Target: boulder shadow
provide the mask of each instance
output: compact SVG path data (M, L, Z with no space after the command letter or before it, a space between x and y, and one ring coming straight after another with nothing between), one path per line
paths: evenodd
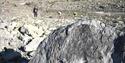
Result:
M114 50L111 56L113 61L113 63L125 63L125 35L119 37L114 40Z
M0 63L28 63L29 59L28 61L25 57L24 59L19 52L15 51L12 49L10 49L4 48L4 51L0 52Z

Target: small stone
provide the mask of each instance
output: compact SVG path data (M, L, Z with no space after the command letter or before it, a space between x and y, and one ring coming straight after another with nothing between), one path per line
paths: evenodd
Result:
M24 27L23 26L18 29L19 31L22 35L27 34L29 34L28 30Z

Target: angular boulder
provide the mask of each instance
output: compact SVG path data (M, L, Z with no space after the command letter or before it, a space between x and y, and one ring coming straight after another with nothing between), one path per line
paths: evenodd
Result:
M119 21L114 22L112 21L107 21L91 20L87 20L81 19L77 22L67 26L61 27L51 33L45 40L40 43L39 47L38 47L34 57L31 59L29 63L125 63L124 52L125 52L124 48L125 44L125 38L124 31L125 31L124 27L124 23Z

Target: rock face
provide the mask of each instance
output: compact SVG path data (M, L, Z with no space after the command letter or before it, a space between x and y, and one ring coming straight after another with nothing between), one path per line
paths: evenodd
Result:
M34 57L31 59L29 63L125 63L124 52L125 39L124 32L124 23L119 21L114 22L112 21L106 21L90 20L86 20L80 19L79 21L73 24L69 25L68 26L59 28L51 33L45 40L41 42L36 52Z
M104 60L108 61L107 57L108 58L113 58L113 59L117 58L116 51L115 53L111 52L116 48L112 46L120 47L117 49L121 51L123 50L119 48L123 48L122 45L117 45L117 42L120 39L116 40L116 46L113 42L119 37L123 37L121 36L125 33L122 29L124 28L123 24L124 25L123 21L125 21L125 0L0 0L0 63L15 63L13 62L18 63L16 61L20 62L19 63L23 61L22 58L26 58L24 59L29 60L32 58L37 48L44 53L40 56L45 59L46 63L53 62L64 62L62 63L68 62L68 63L73 60L78 63L77 61L82 61L86 62L90 60L94 60L91 58L101 58L99 62L104 61ZM81 26L80 23L69 25L70 24L75 22L81 17L90 17L91 19L96 18L100 20L95 20L95 21L91 20L89 21L88 19L83 22L80 22L85 25ZM105 50L112 53L103 54L105 53L99 51L105 51ZM60 28L56 31L52 33L50 32L54 30L56 30L54 29ZM104 18L105 19L103 20L108 22L104 22L100 21ZM67 25L69 26L67 27L58 28L63 26L66 26ZM111 21L107 21L108 19L112 19ZM84 32L79 28L83 28ZM122 40L121 42L118 42L118 43L122 44ZM47 45L43 46L43 44L45 43ZM91 63L96 62L98 60L96 60ZM113 60L111 60L114 62L119 63ZM42 47L46 48L42 50ZM120 57L120 54L118 54L118 57ZM114 21L119 21L117 22L112 22ZM51 35L48 37L49 33ZM12 49L10 50L8 52L8 49ZM78 52L82 50L84 51L80 52ZM36 54L39 53L38 50ZM79 60L74 60L76 58ZM43 59L39 61L44 61ZM103 55L103 58L100 56ZM42 43L39 47L40 43ZM104 50L101 49L104 48ZM75 27L78 26L80 27ZM80 42L82 41L83 43ZM69 49L72 48L74 49ZM74 51L76 52L71 52Z

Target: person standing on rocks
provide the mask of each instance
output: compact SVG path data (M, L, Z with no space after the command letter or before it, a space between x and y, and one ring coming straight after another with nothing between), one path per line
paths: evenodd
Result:
M38 13L36 12L38 12L38 8L36 7L34 7L33 10L34 17L37 17Z

